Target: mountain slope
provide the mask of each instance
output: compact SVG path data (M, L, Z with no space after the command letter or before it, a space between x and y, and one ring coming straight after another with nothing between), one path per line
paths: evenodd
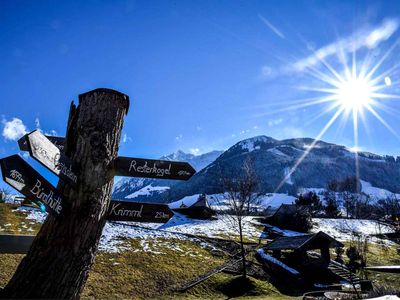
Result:
M204 193L210 194L223 192L223 187L221 183L221 177L234 178L240 175L244 164L246 160L251 161L256 175L259 180L259 192L273 192L300 158L308 151L309 152L302 162L281 187L280 192L296 193L298 188L303 187L325 188L330 181L356 175L356 167L355 154L345 147L321 141L317 141L314 148L310 150L310 145L315 141L310 138L289 139L279 141L267 136L258 136L237 143L222 154L211 164L199 172L188 181L176 184L167 192L163 194L165 201L173 201L189 195ZM391 156L382 156L366 152L358 152L360 179L369 182L375 187L383 188L393 192L400 192L400 158L395 159Z

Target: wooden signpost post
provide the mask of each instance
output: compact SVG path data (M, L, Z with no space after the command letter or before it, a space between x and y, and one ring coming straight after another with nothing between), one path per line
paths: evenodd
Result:
M188 163L137 158L117 157L118 145L121 135L123 120L129 109L129 97L117 91L101 88L79 95L78 107L72 102L67 127L67 141L64 137L45 136L38 130L22 137L18 142L20 149L29 152L31 156L68 184L58 184L59 191L18 155L13 155L0 160L0 165L4 181L31 200L43 203L49 213L57 217L46 220L32 243L33 237L0 237L0 247L7 250L3 243L8 243L9 251L25 252L31 243L30 250L7 285L0 292L0 298L79 298L93 262L104 224L107 220L122 221L153 222L166 223L173 215L167 204L154 204L115 200L111 199L113 175L164 179L187 180L195 174L195 170ZM63 206L62 194L70 204L68 208Z
M44 204L48 212L56 216L60 214L62 210L62 199L57 190L42 176L18 155L13 155L8 157L7 157L0 160L0 164L2 172L3 180L22 194L29 198Z

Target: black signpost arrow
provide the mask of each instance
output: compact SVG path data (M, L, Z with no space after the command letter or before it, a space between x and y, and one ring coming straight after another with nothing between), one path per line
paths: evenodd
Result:
M64 152L65 142L65 137L54 136L50 136L46 135L44 136L49 139L61 152ZM18 144L21 151L27 151L29 150L28 146L27 137L28 134L26 134L18 140Z
M26 136L27 145L31 156L63 180L72 186L76 186L77 182L77 168L73 166L73 165L70 159L44 135L40 131L36 130Z
M22 235L4 234L0 234L0 253L15 254L26 254L28 251L35 237L34 235Z
M189 163L172 161L160 160L144 159L140 158L118 157L115 163L115 175L119 176L140 177L153 178L166 179L187 180L191 178L196 172L192 166Z
M0 160L0 165L2 172L3 180L22 194L28 198L43 203L45 206L47 211L56 216L60 214L62 210L62 199L55 188L42 176L18 155L13 155Z
M108 214L107 220L112 221L124 221L145 222L162 223L166 223L174 214L167 204L156 204L139 202L112 200L109 205Z

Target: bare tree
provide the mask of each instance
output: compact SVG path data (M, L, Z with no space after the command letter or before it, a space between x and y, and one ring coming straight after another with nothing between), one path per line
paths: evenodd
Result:
M223 186L224 191L222 199L218 199L220 203L224 205L227 208L222 218L233 228L239 233L243 273L243 277L246 277L246 256L243 238L243 219L251 213L251 209L258 204L259 195L256 192L258 181L253 170L253 165L251 160L247 159L244 164L241 173L230 176L227 174L222 173L220 178Z
M383 217L389 217L393 219L394 220L400 213L400 200L395 193L391 195L387 196L386 199L380 199L378 202L378 207Z
M7 202L7 201L12 199L11 197L10 190L7 188L0 188L0 203Z

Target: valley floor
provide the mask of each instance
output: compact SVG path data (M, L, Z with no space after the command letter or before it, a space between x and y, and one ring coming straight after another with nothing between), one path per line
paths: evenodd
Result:
M235 297L257 299L284 299L301 296L301 292L292 291L287 288L277 287L264 280L253 279L245 284L252 288L247 291L235 291L239 278L235 275L219 273L200 284L184 292L175 291L190 281L229 260L231 251L213 242L216 237L221 239L238 235L221 219L209 221L195 221L179 216L166 224L108 223L104 230L99 251L82 296L87 299L223 299ZM36 234L45 215L36 211L22 211L13 209L10 205L0 204L0 233ZM396 252L395 245L386 241L382 243L371 243L369 249L368 264L373 265L391 265L400 264L400 257ZM0 254L0 288L6 284L14 272L23 255ZM313 230L317 231L321 228L328 229L331 223L331 233L345 237L346 226L363 230L374 227L358 221L347 222L345 226L339 227L332 221L319 219L315 221L317 227ZM369 278L375 282L399 288L400 276L396 274L370 273ZM246 241L257 242L262 229L252 218L247 218L245 227ZM147 226L142 228L137 226Z

